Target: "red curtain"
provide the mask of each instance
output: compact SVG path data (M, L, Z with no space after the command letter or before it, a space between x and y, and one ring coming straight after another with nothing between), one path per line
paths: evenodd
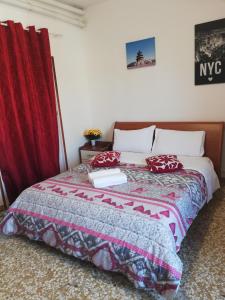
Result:
M15 23L11 21L7 21L5 25L0 24L0 167L10 203L14 201L17 196L22 190L31 185L46 178L56 175L59 171L59 145L56 106L49 39L48 33L47 29L41 29L40 32L36 32L35 27L31 25L26 31L20 23Z

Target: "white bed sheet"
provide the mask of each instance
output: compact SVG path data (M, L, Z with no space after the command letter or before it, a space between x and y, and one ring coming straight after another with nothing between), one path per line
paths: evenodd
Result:
M220 188L220 185L218 177L214 169L212 161L207 157L203 157L177 156L177 157L182 163L184 167L184 169L190 169L195 170L199 172L204 176L206 183L208 191L208 202L211 200L215 191ZM121 152L120 161L123 163L135 164L142 165L146 165L146 163L145 159L150 156L152 156L155 154L151 153L143 153L125 152Z

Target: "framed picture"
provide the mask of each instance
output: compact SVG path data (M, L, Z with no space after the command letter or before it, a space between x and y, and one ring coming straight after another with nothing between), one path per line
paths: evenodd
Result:
M155 53L155 38L153 37L136 41L127 43L126 44L127 68L132 69L145 67L152 66L156 64Z
M195 26L195 84L198 85L208 84L223 83L225 82L225 19L221 19L213 21L196 25Z

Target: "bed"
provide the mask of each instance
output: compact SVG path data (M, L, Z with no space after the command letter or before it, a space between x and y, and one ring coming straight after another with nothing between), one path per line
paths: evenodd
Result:
M10 207L0 226L0 232L6 235L24 235L33 240L41 241L79 259L90 261L100 268L107 271L120 272L129 278L137 288L143 289L149 293L156 292L167 298L173 297L179 287L182 274L182 262L177 254L188 229L200 210L212 197L213 192L220 186L216 174L220 176L223 129L223 122L115 122L115 129L129 130L144 128L154 124L159 128L191 131L202 130L206 131L205 148L205 156L200 159L184 157L179 157L185 168L174 173L156 174L150 173L144 162L147 154L139 153L122 153L120 168L128 176L128 183L101 189L94 188L89 182L87 177L92 168L89 163L80 165L71 170L36 184L25 190Z

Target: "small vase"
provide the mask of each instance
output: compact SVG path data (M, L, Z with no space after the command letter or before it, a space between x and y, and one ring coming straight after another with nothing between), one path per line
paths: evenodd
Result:
M91 145L94 146L96 145L96 140L91 140Z

